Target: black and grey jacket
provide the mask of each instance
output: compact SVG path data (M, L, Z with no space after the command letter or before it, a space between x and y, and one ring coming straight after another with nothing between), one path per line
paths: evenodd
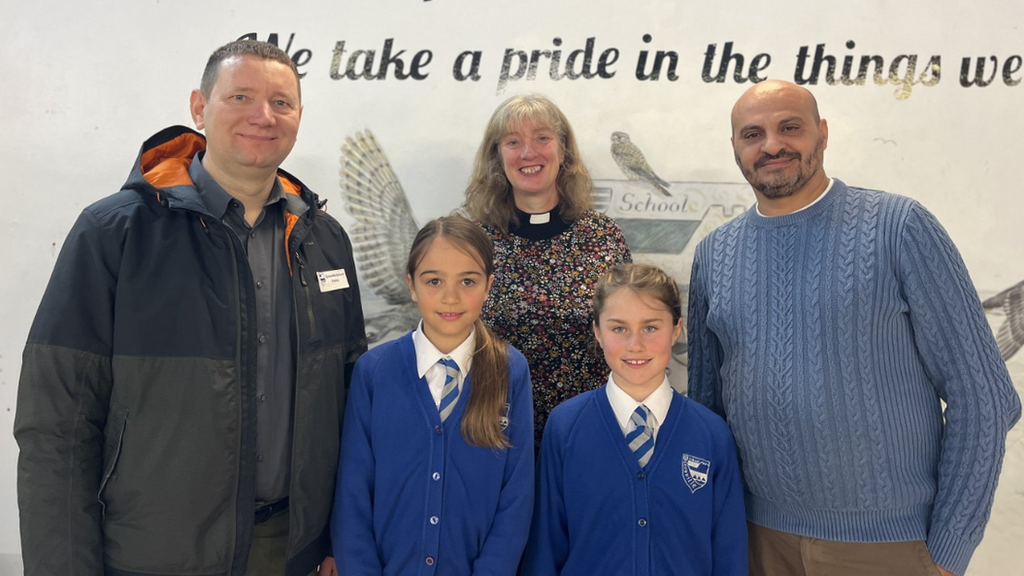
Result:
M185 127L171 127L148 139L123 190L84 209L64 244L28 338L19 386L15 433L19 446L18 487L23 555L26 575L236 575L244 573L253 527L255 460L255 356L257 348L253 283L244 251L233 231L206 212L186 170L196 151L206 148L203 136ZM295 195L286 218L286 248L292 276L297 339L287 575L308 574L329 551L328 523L336 477L341 421L351 366L367 346L350 239L337 221L319 209L316 195L283 170L279 175L286 193ZM321 292L316 273L344 270L349 287Z

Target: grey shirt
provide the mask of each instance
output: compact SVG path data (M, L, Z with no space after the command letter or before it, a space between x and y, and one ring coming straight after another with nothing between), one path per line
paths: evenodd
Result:
M190 166L189 173L207 210L235 233L247 255L255 293L257 336L256 400L257 410L257 465L255 489L256 500L260 502L275 501L287 496L290 476L294 382L296 372L293 303L285 242L285 212L288 204L280 181L276 180L263 211L252 227L244 219L244 206L220 186L201 165L202 152L198 152Z

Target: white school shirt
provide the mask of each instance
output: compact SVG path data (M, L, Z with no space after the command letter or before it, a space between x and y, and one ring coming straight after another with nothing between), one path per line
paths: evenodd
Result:
M794 214L807 209L813 206L824 198L826 194L830 191L833 185L833 179L829 177L829 182L824 192L820 195L811 203L789 214ZM776 216L766 216L760 212L758 203L755 207L758 215L763 217L770 218Z
M642 404L646 406L651 415L647 420L656 443L659 429L664 422L671 404L673 391L666 376L658 387L646 398L641 402L636 401L624 391L615 383L613 374L609 374L608 381L606 385L606 393L616 419L624 435L628 434L636 427L631 421L631 416L638 406Z
M428 386L435 403L439 408L446 376L446 368L437 362L443 358L450 358L455 361L459 368L461 386L469 372L475 341L475 326L467 338L449 354L443 354L432 344L422 331L422 319L413 335L413 342L416 355L418 376L427 380Z

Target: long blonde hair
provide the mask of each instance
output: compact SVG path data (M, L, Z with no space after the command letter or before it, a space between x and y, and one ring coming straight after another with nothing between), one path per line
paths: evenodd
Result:
M478 317L474 323L476 338L470 373L472 384L469 400L461 424L461 432L465 440L472 445L493 448L510 448L511 444L501 425L501 418L507 402L508 386L508 354L505 342L491 332ZM412 277L433 241L442 237L477 259L482 266L488 279L493 275L493 246L488 236L479 226L462 216L455 214L433 220L420 229L412 244L407 264L407 273Z
M582 160L574 133L566 117L556 105L543 95L534 93L511 97L496 108L489 121L475 159L473 171L465 193L464 209L473 218L507 233L510 223L519 225L511 184L505 174L504 165L499 146L501 140L527 120L538 126L548 128L557 134L562 154L562 160L556 182L560 200L560 217L568 223L579 218L592 207L592 180Z

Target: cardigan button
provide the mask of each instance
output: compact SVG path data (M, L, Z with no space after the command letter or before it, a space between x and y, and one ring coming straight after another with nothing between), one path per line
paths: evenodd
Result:
M638 520L638 526L643 527L645 527L647 524L647 520L643 518L642 518Z
M637 479L641 481L645 479L645 473L642 471L637 473Z
M437 525L440 519L436 516L431 516L428 522L432 525Z
M433 565L435 561L433 557L428 555L425 559L425 563L429 566Z
M442 426L439 425L435 427L435 429L436 433L440 435L441 434L443 433L443 429Z

